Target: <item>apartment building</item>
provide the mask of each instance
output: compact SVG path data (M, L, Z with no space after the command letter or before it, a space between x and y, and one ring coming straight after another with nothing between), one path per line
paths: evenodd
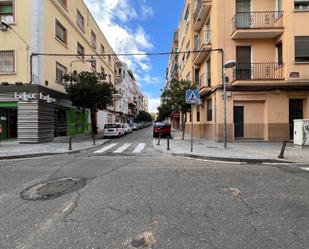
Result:
M55 136L80 134L88 131L88 114L83 114L72 106L65 92L62 76L73 71L93 71L106 74L106 79L110 82L114 82L114 56L96 56L90 57L85 55L115 54L83 1L82 0L0 0L0 18L2 22L0 29L0 106L1 124L3 128L2 138L18 138L21 143L33 143L49 141ZM98 120L106 120L112 114L107 111L99 111ZM32 55L37 53L46 54L78 54L78 56L62 56Z
M309 119L309 26L304 24L304 20L309 20L309 0L197 0L186 0L178 30L179 51L196 51L193 53L181 54L178 61L179 67L178 73L180 79L190 80L197 85L200 91L201 100L200 104L192 109L192 116L195 134L200 137L220 141L224 139L224 115L223 78L225 78L227 86L227 118L228 140L233 141L238 139L276 141L293 139L293 119ZM237 66L223 70L223 64L229 60L237 61ZM191 120L191 115L187 114L187 126Z

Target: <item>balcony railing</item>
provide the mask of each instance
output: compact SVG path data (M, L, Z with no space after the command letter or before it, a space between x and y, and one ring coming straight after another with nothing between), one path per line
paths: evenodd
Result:
M268 63L238 63L233 72L234 81L237 80L279 80L283 79L283 64L281 63L275 62L272 62Z
M211 87L211 74L209 73L204 73L206 74L202 74L199 78L199 86L200 88L204 87L209 88L207 87Z
M200 38L199 36L195 42L195 51L200 51L203 47L205 45L210 45L211 43L211 31L207 30L204 30L201 35Z
M196 2L196 6L194 12L194 21L196 22L198 19L201 9L203 5L204 4L208 4L210 5L212 1L210 0L197 0Z
M237 30L238 29L274 29L283 28L283 12L281 11L269 11L267 12L240 12L236 13L236 14L232 20L233 24L233 31Z

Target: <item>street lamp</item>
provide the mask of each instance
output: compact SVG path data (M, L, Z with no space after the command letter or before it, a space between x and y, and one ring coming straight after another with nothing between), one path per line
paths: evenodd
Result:
M90 58L92 59L80 60L75 60L71 61L70 66L70 72L72 72L72 67L73 63L81 62L85 62L92 63L96 61L94 58Z
M2 26L3 26L8 29L12 30L23 42L26 46L27 50L29 49L29 45L18 32L17 32L8 24L3 21L1 21Z
M224 79L223 83L224 89L224 147L226 150L227 146L227 95L226 82L225 77L226 73L226 69L235 67L237 64L237 62L233 60L228 60L223 66L224 71L223 74L223 79Z

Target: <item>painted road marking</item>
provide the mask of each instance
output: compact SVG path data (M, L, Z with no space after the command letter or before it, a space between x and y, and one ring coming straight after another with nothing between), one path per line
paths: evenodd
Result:
M133 144L131 144L125 143L124 145L119 148L115 151L112 153L116 154L119 154L123 152Z
M134 153L141 153L145 147L147 145L144 143L139 143L135 148L133 152Z
M103 153L109 150L117 145L117 143L113 143L109 145L104 147L101 149L94 152L96 154Z

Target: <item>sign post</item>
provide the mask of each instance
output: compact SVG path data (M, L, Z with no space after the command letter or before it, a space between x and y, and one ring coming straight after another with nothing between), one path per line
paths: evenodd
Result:
M200 102L199 90L187 90L186 93L186 102L187 104L191 104L191 115L190 113L191 121L191 152L193 152L193 138L194 140L193 131L193 106L199 104Z

